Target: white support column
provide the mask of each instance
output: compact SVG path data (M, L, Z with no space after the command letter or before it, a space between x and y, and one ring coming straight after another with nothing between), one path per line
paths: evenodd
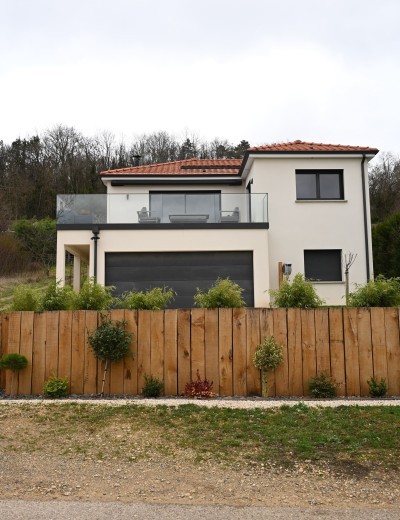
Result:
M80 291L80 287L81 267L81 260L80 256L76 255L74 255L73 274L73 288L75 292L79 292Z

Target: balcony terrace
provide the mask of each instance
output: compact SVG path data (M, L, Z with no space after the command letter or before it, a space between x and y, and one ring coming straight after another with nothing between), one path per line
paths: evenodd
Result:
M230 193L206 191L202 192L164 192L110 194L68 195L57 195L57 224L60 229L77 226L106 225L173 227L184 226L182 227L215 225L222 226L232 226L244 224L268 224L268 193Z

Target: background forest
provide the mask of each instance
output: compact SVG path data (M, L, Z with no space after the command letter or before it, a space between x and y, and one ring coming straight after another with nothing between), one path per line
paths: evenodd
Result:
M203 140L196 136L187 134L181 139L165 131L139 135L128 144L106 131L94 137L87 137L72 127L58 125L39 135L24 139L18 138L10 144L0 141L0 233L0 257L0 274L6 274L13 265L17 246L7 232L11 229L18 235L32 236L33 230L39 235L41 226L46 236L46 261L34 256L33 260L48 267L50 262L47 248L53 240L49 231L49 219L54 219L56 211L56 194L61 193L104 193L105 189L98 176L99 171L134 166L134 155L141 155L141 164L173 161L195 157L204 159L241 158L250 144L246 139L235 145L225 139ZM369 175L375 273L391 277L400 275L400 157L382 151L370 167ZM25 246L25 265L32 257L32 246ZM10 256L9 267L5 267L5 256ZM15 249L13 255L9 255L11 249ZM55 248L55 227L53 222ZM45 218L45 224L40 223Z

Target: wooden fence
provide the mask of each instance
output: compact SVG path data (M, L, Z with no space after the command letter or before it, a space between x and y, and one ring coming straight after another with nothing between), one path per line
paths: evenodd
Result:
M339 308L310 310L288 309L247 309L141 311L115 310L111 312L111 319L128 321L127 329L133 333L132 350L134 357L112 365L106 381L106 394L134 395L141 393L145 373L163 379L166 395L178 395L183 393L186 383L195 378L197 372L214 382L214 391L221 395L249 396L260 394L260 373L254 367L252 361L256 347L264 338L272 335L283 346L284 362L269 378L269 396L300 396L308 394L308 380L317 374L328 373L338 382L338 395L356 396L368 394L367 380L372 376L386 378L389 395L400 395L399 308L345 309ZM0 315L0 353L18 352L28 357L29 365L19 375L14 384L15 393L21 395L42 394L44 382L51 374L69 378L71 394L97 394L101 386L102 364L95 359L88 344L87 331L94 330L99 322L99 314L95 311L62 311L41 313L17 312ZM10 376L2 371L0 386L10 392Z

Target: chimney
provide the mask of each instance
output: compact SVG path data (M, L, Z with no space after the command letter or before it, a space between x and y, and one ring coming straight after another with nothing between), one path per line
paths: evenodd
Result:
M141 155L133 155L134 163L133 161L133 166L139 166L140 164Z

